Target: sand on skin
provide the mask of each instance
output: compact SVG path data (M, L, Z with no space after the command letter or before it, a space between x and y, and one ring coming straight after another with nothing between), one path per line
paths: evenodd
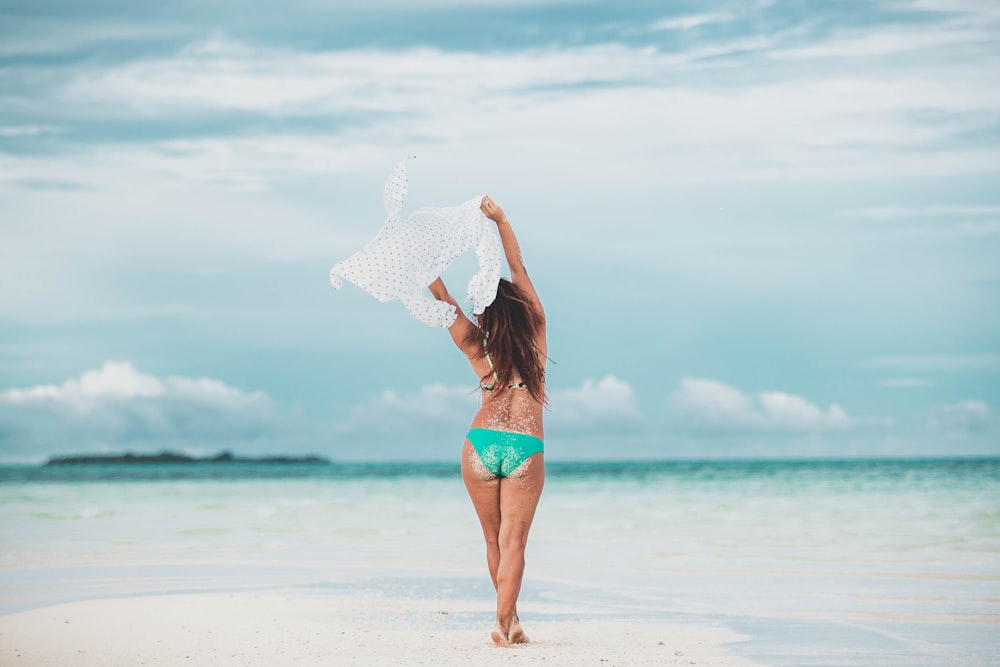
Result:
M728 654L721 643L739 641L740 636L726 628L619 620L529 621L530 613L522 613L531 643L506 649L494 647L487 636L492 627L473 628L468 616L486 611L475 602L400 599L308 593L242 592L148 596L74 602L0 616L0 664L9 665L303 665L598 665L699 665L703 667L753 667L754 663Z

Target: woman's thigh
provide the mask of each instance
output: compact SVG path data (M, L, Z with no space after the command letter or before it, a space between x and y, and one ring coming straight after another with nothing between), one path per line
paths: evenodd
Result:
M513 474L500 480L499 511L501 519L500 541L525 542L543 489L545 477L544 453L537 453L528 458Z
M466 438L463 448L461 465L463 480L483 528L485 537L496 539L499 533L500 525L500 478L492 474L483 466L475 449Z

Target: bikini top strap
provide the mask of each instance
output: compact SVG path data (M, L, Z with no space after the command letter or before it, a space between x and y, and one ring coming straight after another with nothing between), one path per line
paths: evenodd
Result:
M494 367L490 354L486 351L487 345L487 341L484 337L483 342L484 355L487 361L490 369L493 373L494 385L498 382L499 379L498 374Z

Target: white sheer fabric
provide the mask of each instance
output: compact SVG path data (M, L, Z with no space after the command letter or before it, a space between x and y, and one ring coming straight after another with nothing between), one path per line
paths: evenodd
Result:
M401 221L399 215L407 191L406 158L397 165L386 184L384 192L384 205L387 217L381 229L363 248L331 269L330 278L333 287L340 289L343 279L350 281L384 303L398 298L415 318L432 326L449 327L456 317L455 307L431 297L426 287L460 256L471 251L475 252L480 268L469 281L467 299L473 302L473 313L480 314L495 299L499 281L503 250L494 224L480 211L481 195L458 206L435 208L420 208Z

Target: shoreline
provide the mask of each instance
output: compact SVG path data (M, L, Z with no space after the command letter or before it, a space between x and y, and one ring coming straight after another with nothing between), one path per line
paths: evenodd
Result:
M583 614L572 621L565 618L573 609L544 602L521 606L529 643L509 648L496 648L489 639L493 610L489 601L470 599L418 599L376 595L351 595L327 591L275 590L270 591L147 595L68 602L0 616L0 663L29 665L186 664L242 665L304 664L399 665L630 665L698 665L702 667L754 667L759 664L741 657L729 646L749 638L722 626L605 618Z

